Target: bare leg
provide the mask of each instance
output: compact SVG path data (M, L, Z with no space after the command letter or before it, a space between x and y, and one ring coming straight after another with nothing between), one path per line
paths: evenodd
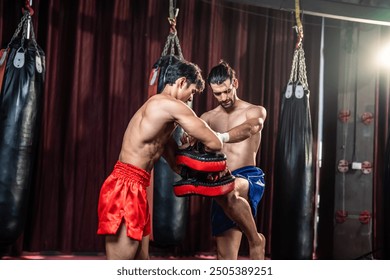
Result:
M139 246L136 254L135 259L140 260L148 260L149 258L149 236L144 236L142 240L140 246Z
M116 235L106 235L106 253L107 259L112 260L123 260L134 259L137 252L139 246L141 242L133 239L127 236L125 224L122 222L121 226L120 226Z
M217 259L220 260L237 260L238 258L238 253L241 242L242 237L242 233L239 229L235 228L232 228L215 237L217 248Z
M250 249L250 259L264 259L264 249L265 239L262 235L257 232L257 227L251 212L250 206L247 200L248 181L244 179L240 178L236 178L235 183L235 189L229 193L223 196L215 197L215 201L222 207L226 215L231 219L237 223L237 224L247 237Z

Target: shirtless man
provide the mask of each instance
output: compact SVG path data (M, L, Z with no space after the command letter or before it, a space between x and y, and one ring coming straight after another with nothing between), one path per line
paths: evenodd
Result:
M194 94L202 92L205 84L198 66L188 62L171 59L171 63L166 70L164 77L164 87L162 92L149 98L135 114L130 121L124 135L119 158L112 172L105 181L100 192L98 208L99 225L97 233L105 236L105 243L107 259L148 259L149 235L151 230L149 209L146 190L150 182L150 173L156 161L162 156L169 162L173 163L176 143L173 139L172 134L178 124L191 136L199 140L211 151L220 151L223 145L220 139L203 120L201 120L185 102L190 101Z
M262 129L266 118L266 109L261 106L257 106L241 100L237 96L238 81L234 70L226 62L222 61L210 71L207 81L211 88L214 96L218 100L219 106L205 113L201 117L213 130L221 133L224 144L222 151L227 157L227 164L232 173L236 177L234 190L227 196L215 197L212 206L212 231L216 241L218 259L237 259L243 230L247 237L249 242L251 258L253 258L251 251L256 249L260 237L261 243L261 259L264 259L265 239L263 235L257 232L256 224L253 217L256 216L257 208L263 194L265 185L263 171L256 167L256 155L260 146ZM230 212L225 210L234 207L239 207L239 212L245 213L249 203L252 213L250 217L246 216L249 228L245 228L234 219L235 223L227 217L233 218ZM221 205L226 212L222 210Z

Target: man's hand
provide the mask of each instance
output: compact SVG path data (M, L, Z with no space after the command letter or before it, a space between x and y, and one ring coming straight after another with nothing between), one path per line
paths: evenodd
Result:
M180 136L180 141L182 145L177 148L181 149L185 149L189 147L194 145L196 143L196 139L193 137L189 135L185 132L184 131L181 137Z

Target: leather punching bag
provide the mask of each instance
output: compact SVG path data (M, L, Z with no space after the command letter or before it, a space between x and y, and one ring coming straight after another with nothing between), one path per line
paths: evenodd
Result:
M313 142L309 101L309 91L307 85L303 49L299 48L295 52L294 57L293 72L291 77L305 75L296 79L291 79L282 98L281 112L276 147L274 192L273 201L271 259L312 259L314 236L314 172L312 158L312 142Z
M156 163L154 167L154 176L153 180L154 184L153 195L153 240L157 245L166 246L179 244L184 240L186 227L186 220L188 205L188 197L175 197L173 190L173 183L181 179L181 177L172 170L166 160L162 156ZM157 93L161 93L164 87L164 78L168 66L178 60L180 59L175 56L162 56L159 60L153 67L153 72L158 73L155 82L158 82L157 87ZM179 126L175 131L173 136L178 143L181 133L181 129Z
M0 246L8 246L15 242L22 233L24 229L34 166L35 156L42 103L43 86L45 73L44 64L44 53L36 43L33 35L31 40L26 38L26 32L20 37L15 37L21 29L26 30L31 18L27 12L22 19L21 24L7 48L7 59L4 77L0 93Z
M388 134L387 143L384 161L384 172L383 193L384 217L390 217L390 131ZM390 260L390 223L389 218L385 218L387 219L384 219L384 259Z

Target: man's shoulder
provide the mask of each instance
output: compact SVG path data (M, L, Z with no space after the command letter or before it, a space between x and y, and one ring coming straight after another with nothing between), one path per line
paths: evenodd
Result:
M153 96L147 101L150 103L151 107L157 107L161 108L167 106L176 106L185 105L185 103L169 95L158 94Z
M257 104L251 103L247 101L243 100L240 99L240 101L242 104L242 106L248 109L253 108L265 108L262 106Z
M253 110L261 112L265 112L266 110L263 106L254 104L253 103L245 102L245 110Z

